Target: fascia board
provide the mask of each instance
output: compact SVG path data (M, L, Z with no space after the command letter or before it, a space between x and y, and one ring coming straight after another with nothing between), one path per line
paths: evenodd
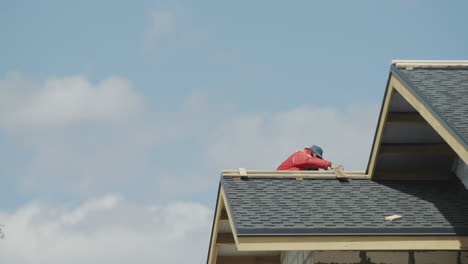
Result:
M425 68L434 68L455 67L468 67L468 60L392 60L392 65L394 65L397 67L404 67Z
M392 75L391 70L387 79L386 87L379 115L379 118L376 127L373 143L372 145L368 163L365 174L369 176L371 180L372 179L378 152L379 150L381 139L383 133L383 129L385 124L388 113L389 106L393 92L393 88L391 83Z
M210 242L208 250L207 260L207 264L211 264L216 262L217 252L216 247L216 243L218 231L218 227L220 219L222 206L221 193L221 182L218 187L218 191L214 215L213 218L213 223L210 238Z
M239 237L239 243L237 247L239 251L274 251L297 250L464 250L468 249L468 236L307 236L299 237L295 237Z

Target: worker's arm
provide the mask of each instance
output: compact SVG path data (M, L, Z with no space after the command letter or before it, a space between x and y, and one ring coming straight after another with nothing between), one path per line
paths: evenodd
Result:
M292 157L292 161L295 166L303 169L316 168L321 168L326 170L331 162L326 160L325 160L315 157L310 156L305 153L301 151L299 151Z

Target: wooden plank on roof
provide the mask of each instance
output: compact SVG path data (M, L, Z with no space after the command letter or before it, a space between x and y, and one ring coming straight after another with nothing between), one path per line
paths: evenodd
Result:
M244 168L239 168L239 175L242 176L247 176L248 175L246 169Z
M340 167L333 169L334 173L336 174L336 178L341 179L351 179L351 177L347 176L343 171L341 165Z
M242 172L238 170L222 170L221 174L224 177L230 177L236 180L243 178L285 178L310 179L314 178L318 179L323 178L336 178L336 174L333 170L323 171L306 171L308 170L300 171L281 171L251 170L253 171L247 170ZM355 179L369 179L368 175L366 175L364 171L345 171L346 176Z
M308 174L312 175L317 174L327 174L334 175L334 172L330 171L309 171L305 170L299 171L275 170L246 170L246 171L249 176L259 174L272 174L270 175L279 174ZM227 175L231 176L235 175L239 176L239 170L222 170L221 173L223 176L227 176ZM359 174L364 175L366 171L346 171L347 174Z
M435 67L439 68L448 67L468 67L468 61L466 60L393 60L392 63L393 64L397 67L402 68L410 67L415 68L430 68Z
M274 175L266 174L259 174L255 175L249 175L248 178L295 178L299 177L312 179L315 178L319 179L322 178L335 178L337 174L317 174L313 175L307 174L292 174L294 175L286 174L278 174ZM358 179L368 179L368 175L361 175L349 174L345 172L348 177ZM230 177L230 175L222 175L225 177ZM232 176L232 178L236 178L236 176ZM237 176L237 178L241 178L239 177Z
M384 218L385 220L390 221L394 221L402 218L402 216L397 214L393 214L395 215L388 216Z

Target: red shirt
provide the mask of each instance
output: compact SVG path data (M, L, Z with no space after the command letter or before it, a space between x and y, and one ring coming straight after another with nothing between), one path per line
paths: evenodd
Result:
M331 161L324 160L317 157L313 157L310 150L307 149L303 151L297 151L285 160L276 170L298 170L317 169L321 168L323 169L327 169Z

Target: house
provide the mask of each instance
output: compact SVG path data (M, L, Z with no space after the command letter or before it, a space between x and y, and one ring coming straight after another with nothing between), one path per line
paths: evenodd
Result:
M317 263L468 263L468 61L393 61L391 67L367 169L366 171L344 171L347 180L338 178L338 172L328 171L254 171L242 169L222 171L208 255L207 263L263 263L294 264ZM396 216L393 222L385 219L390 216Z

